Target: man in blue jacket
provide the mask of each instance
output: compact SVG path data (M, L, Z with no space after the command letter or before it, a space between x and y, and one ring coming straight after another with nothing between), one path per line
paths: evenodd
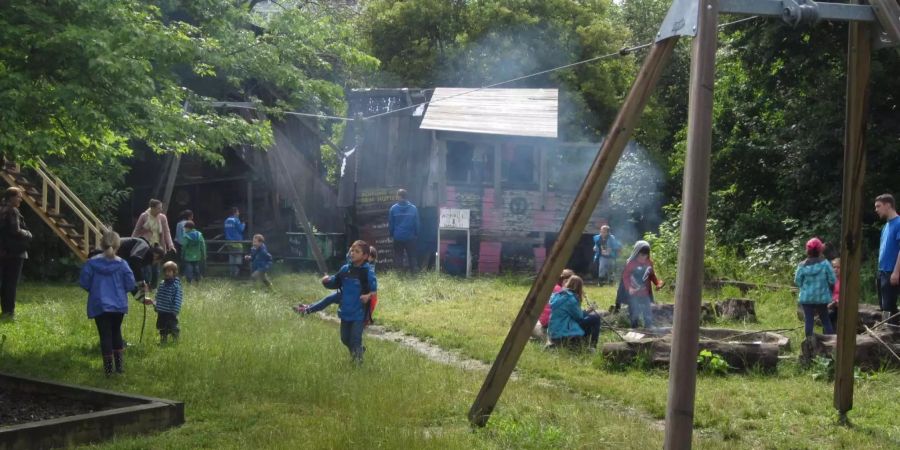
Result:
M240 241L244 239L244 233L246 224L241 222L239 217L240 213L238 207L232 207L231 214L224 222L224 239L230 241ZM231 267L232 276L236 277L239 275L241 267L243 263L243 245L240 243L226 244L227 250L229 250L229 263Z
M607 224L600 227L600 233L593 236L594 263L597 268L598 284L611 283L616 277L616 269L615 264L622 246L616 237L610 233L610 228Z
M402 268L406 263L405 259L408 259L408 269L410 273L414 273L418 270L417 257L417 240L419 228L419 219L417 208L406 199L408 195L406 189L399 189L397 193L399 201L389 209L389 230L393 243L393 258L395 267Z

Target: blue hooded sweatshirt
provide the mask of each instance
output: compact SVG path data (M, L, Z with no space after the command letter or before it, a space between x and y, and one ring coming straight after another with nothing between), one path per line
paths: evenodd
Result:
M80 286L88 291L87 314L89 318L94 318L106 312L127 313L128 309L127 293L135 289L136 285L134 275L126 262L118 256L112 259L106 258L104 254L99 254L88 260L83 267L79 281Z
M416 207L407 200L402 200L391 207L389 211L389 232L394 241L408 241L417 238L419 225L419 218Z
M354 266L346 263L338 272L323 283L327 289L341 289L341 296L338 315L342 321L364 321L366 309L360 299L360 295L377 292L377 280L373 269L367 262L359 266Z
M827 259L821 258L809 258L798 265L795 274L795 284L800 288L799 299L799 304L827 304L831 302L833 289L836 279L831 263Z
M551 339L556 339L579 336L584 336L584 331L578 323L584 318L584 313L580 307L579 302L575 294L570 289L565 289L553 295L550 300L551 312L548 330L548 333Z
M251 270L254 272L258 271L267 272L271 267L273 263L273 257L268 251L266 246L263 242L258 248L251 248Z
M224 232L225 240L243 240L243 234L245 230L246 224L241 222L237 216L230 216L225 220L224 225Z

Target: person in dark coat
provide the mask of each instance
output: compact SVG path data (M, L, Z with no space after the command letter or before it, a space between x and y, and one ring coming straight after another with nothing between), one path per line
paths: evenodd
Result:
M24 260L28 258L27 247L33 236L25 225L24 219L19 209L24 193L21 188L11 187L3 193L3 202L0 208L0 284L0 308L2 312L0 318L14 320L17 284L23 268Z

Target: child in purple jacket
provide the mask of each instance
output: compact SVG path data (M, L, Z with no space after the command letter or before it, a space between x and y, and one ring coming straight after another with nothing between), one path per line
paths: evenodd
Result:
M83 267L79 281L80 286L88 291L87 312L88 317L94 319L99 335L105 375L112 374L114 363L116 373L124 373L124 361L123 357L124 345L121 330L122 321L128 310L127 294L135 288L136 284L134 275L126 262L115 254L121 244L118 233L108 231L102 236L101 243L102 254L98 254L87 261Z

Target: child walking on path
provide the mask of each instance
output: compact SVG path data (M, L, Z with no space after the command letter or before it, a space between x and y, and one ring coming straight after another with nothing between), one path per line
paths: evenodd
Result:
M552 296L550 302L552 310L549 321L548 333L552 344L556 346L563 346L577 350L587 344L590 351L595 351L598 342L601 324L600 317L592 308L583 311L580 306L584 300L583 281L580 277L573 275L567 281L564 289Z
M201 278L201 265L206 261L207 253L207 249L205 240L201 232L195 229L195 225L193 221L187 221L184 225L184 234L182 238L182 256L184 263L184 275L188 283L199 282Z
M170 261L163 264L164 280L159 287L156 296L155 308L158 314L156 326L160 335L160 344L166 344L170 334L173 342L177 342L180 335L180 331L178 318L183 300L183 293L179 278L177 277L178 271L178 267L176 263Z
M251 278L256 281L261 281L268 289L272 289L272 282L267 278L267 273L270 269L274 259L267 249L264 236L260 234L253 235L251 254L244 257L251 261Z
M629 316L632 328L637 328L639 320L643 319L643 328L654 329L651 305L652 301L652 285L659 289L664 285L663 281L657 278L650 257L650 244L645 241L638 241L635 246L623 272L622 285L627 289L629 309Z
M341 321L340 329L342 342L348 349L354 362L362 364L365 348L362 344L362 337L366 319L371 307L370 300L377 295L377 281L373 267L367 262L370 252L370 246L365 241L355 241L350 248L350 263L343 266L335 275L323 277L321 281L326 288L340 290L310 306L300 304L295 310L302 314L310 314L321 310L333 303L339 302L338 315Z
M117 233L108 230L101 238L101 248L103 253L94 256L85 263L80 275L79 283L82 288L88 291L87 310L88 318L94 319L99 335L104 372L107 376L113 373L113 364L117 373L124 373L124 344L121 331L122 320L128 311L127 293L136 287L134 275L126 262L116 255L121 240Z
M830 262L822 256L823 244L819 239L814 237L807 242L806 249L808 257L798 265L795 274L795 284L800 288L799 297L799 302L803 309L805 322L805 334L807 338L813 336L815 315L819 316L824 328L824 334L828 335L835 334L828 312L828 305L832 299L832 294L836 279Z

